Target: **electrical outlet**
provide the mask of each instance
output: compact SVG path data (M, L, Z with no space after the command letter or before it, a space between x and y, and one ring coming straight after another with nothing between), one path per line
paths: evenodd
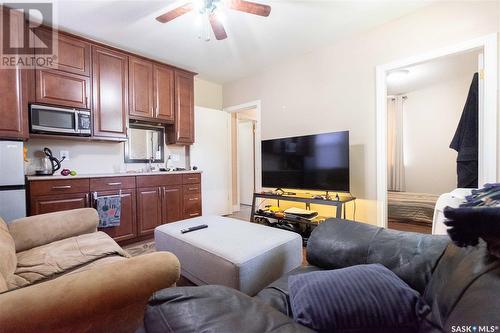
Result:
M173 162L177 162L180 161L180 156L177 154L171 154L170 157L171 155L171 159Z
M63 159L64 157L65 161L66 161L70 159L69 152L70 151L66 151L62 150L59 153L60 159Z

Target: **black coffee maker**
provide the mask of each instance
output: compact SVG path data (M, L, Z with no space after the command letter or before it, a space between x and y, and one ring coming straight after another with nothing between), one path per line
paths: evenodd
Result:
M43 150L45 156L41 161L41 168L40 170L36 170L36 175L44 176L48 175L52 175L58 170L61 168L61 162L66 158L64 157L60 160L54 157L51 150L48 148L46 146Z

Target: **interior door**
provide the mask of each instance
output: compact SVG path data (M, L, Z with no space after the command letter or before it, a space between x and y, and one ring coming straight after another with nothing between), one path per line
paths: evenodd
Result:
M202 210L204 215L221 215L231 213L230 192L231 184L230 179L231 175L230 166L230 114L225 111L196 107L194 116L195 118L195 142L191 147L190 156L191 166L196 166L204 172L201 178L202 204Z
M480 129L484 128L483 124L484 120L484 54L480 53L478 56L478 71L479 75L478 86L478 102L479 124ZM479 163L484 160L483 155L484 153L482 147L484 147L482 140L483 140L483 135L479 135L478 140L478 157ZM478 164L478 179L479 181L478 186L482 186L485 185L480 182L485 179L483 172L484 168Z
M254 122L246 119L238 119L238 145L237 149L238 161L238 171L240 204L248 205L252 204L253 193L255 192L255 164L254 160L255 156L254 151Z

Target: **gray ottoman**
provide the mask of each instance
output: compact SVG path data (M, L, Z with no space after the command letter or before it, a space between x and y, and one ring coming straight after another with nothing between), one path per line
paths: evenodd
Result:
M160 251L169 251L173 253L179 258L181 265L181 274L197 285L212 284L218 284L234 288L252 296L257 293L270 283L291 270L302 265L302 240L300 235L287 231L235 219L218 216L203 216L160 226L155 229L155 239L156 249ZM184 234L179 230L206 223L208 228Z

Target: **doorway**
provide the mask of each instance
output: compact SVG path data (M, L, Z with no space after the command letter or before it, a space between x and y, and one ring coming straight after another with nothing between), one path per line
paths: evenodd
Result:
M231 150L232 206L233 212L236 212L241 219L249 220L250 214L250 208L252 203L253 193L261 190L261 120L260 101L255 101L223 109L231 114Z
M388 107L394 98L400 109L405 102L404 94L398 98L394 96L388 96L388 89L387 76L391 73L402 72L413 66L417 66L427 62L438 61L448 57L458 56L465 53L476 52L482 53L483 57L478 57L478 72L482 79L478 89L481 96L478 109L478 184L480 186L486 183L496 181L497 163L496 159L497 133L497 116L496 111L497 89L497 38L495 34L476 39L385 65L377 66L376 72L377 116L377 222L380 227L388 227L388 186L400 186L396 179L389 179L389 168L394 166L388 163L389 144ZM456 173L456 169L449 172ZM426 177L433 176L427 173ZM399 157L401 165L403 160Z

